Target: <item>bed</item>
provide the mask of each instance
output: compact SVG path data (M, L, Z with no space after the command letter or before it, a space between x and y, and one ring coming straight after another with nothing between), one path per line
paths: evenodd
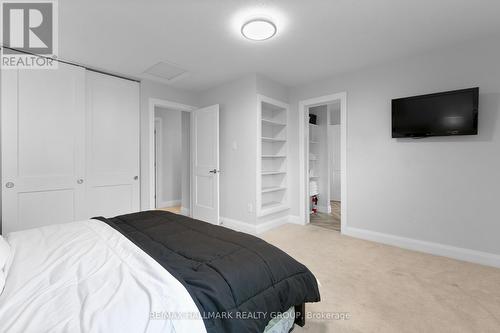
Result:
M4 241L2 270L5 277L5 285L0 298L0 332L187 332L191 333L238 332L261 332L284 333L293 329L294 323L304 324L304 303L320 301L317 280L307 268L275 247L256 237L168 212L148 211L108 219L101 217L85 221L43 227L9 234Z

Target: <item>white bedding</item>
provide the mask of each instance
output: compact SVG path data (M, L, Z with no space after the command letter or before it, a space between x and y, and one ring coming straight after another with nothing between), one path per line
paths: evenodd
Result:
M11 253L10 246L2 236L0 234L0 296L2 293L4 288L7 271L6 269L9 261L11 257Z
M206 331L198 310L186 289L160 265L117 231L102 222L90 220L11 233L7 238L13 256L9 266L4 290L0 297L0 332L168 332L202 333ZM191 319L174 320L168 319L150 319L153 311L156 315L174 313L190 316Z

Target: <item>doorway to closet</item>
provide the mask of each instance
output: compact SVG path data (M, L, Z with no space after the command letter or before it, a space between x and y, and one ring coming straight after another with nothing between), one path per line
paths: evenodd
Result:
M304 224L311 224L339 232L347 231L347 218L346 214L347 200L347 161L347 137L346 133L347 109L346 104L347 94L343 92L299 101L299 149L300 163L299 167L301 204L300 217Z
M177 214L190 215L190 199L191 195L190 190L190 121L190 112L160 107L155 107L154 112L154 174L155 178L154 185L155 208L162 210L170 211Z
M341 188L340 165L340 101L335 101L331 103L315 106L308 108L309 129L309 183L310 223L314 225L341 232L341 214L340 210L341 202L340 186Z

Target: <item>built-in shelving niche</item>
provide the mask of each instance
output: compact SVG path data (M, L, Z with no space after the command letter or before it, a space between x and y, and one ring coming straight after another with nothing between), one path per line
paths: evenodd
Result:
M287 133L288 129L288 105L279 101L273 100L264 96L259 96L259 138L258 138L260 150L260 168L258 168L259 176L257 195L257 216L263 216L285 210L289 208L288 203L288 139Z

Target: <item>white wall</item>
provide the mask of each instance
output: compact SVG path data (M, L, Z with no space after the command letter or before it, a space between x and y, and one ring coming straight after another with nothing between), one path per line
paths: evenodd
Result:
M338 76L292 89L291 100L294 108L292 124L298 133L297 104L299 100L340 92L347 91L347 166L348 226L365 230L495 254L500 254L500 220L498 212L498 202L500 195L500 40L492 39L454 46L352 73ZM441 137L416 140L396 140L391 138L391 99L408 96L471 87L480 86L479 136ZM294 189L298 191L298 163L293 163ZM297 137L293 139L292 147L298 147ZM298 207L299 203L297 195L292 207ZM297 158L297 148L292 154Z
M149 173L150 167L150 151L149 147L150 125L149 103L151 98L161 99L192 106L198 106L198 94L188 91L178 89L162 84L146 80L142 81L140 87L141 93L141 102L140 106L141 118L140 120L141 138L141 209L145 210L150 209L151 205L150 200L150 177Z
M169 206L177 205L181 202L182 194L181 182L182 176L182 111L159 108L155 108L155 118L160 118L162 123L161 144L161 157L160 162L157 166L158 170L158 185L157 183L158 208Z
M288 103L289 99L289 87L283 85L264 76L260 74L255 75L257 93L258 93L285 103Z

